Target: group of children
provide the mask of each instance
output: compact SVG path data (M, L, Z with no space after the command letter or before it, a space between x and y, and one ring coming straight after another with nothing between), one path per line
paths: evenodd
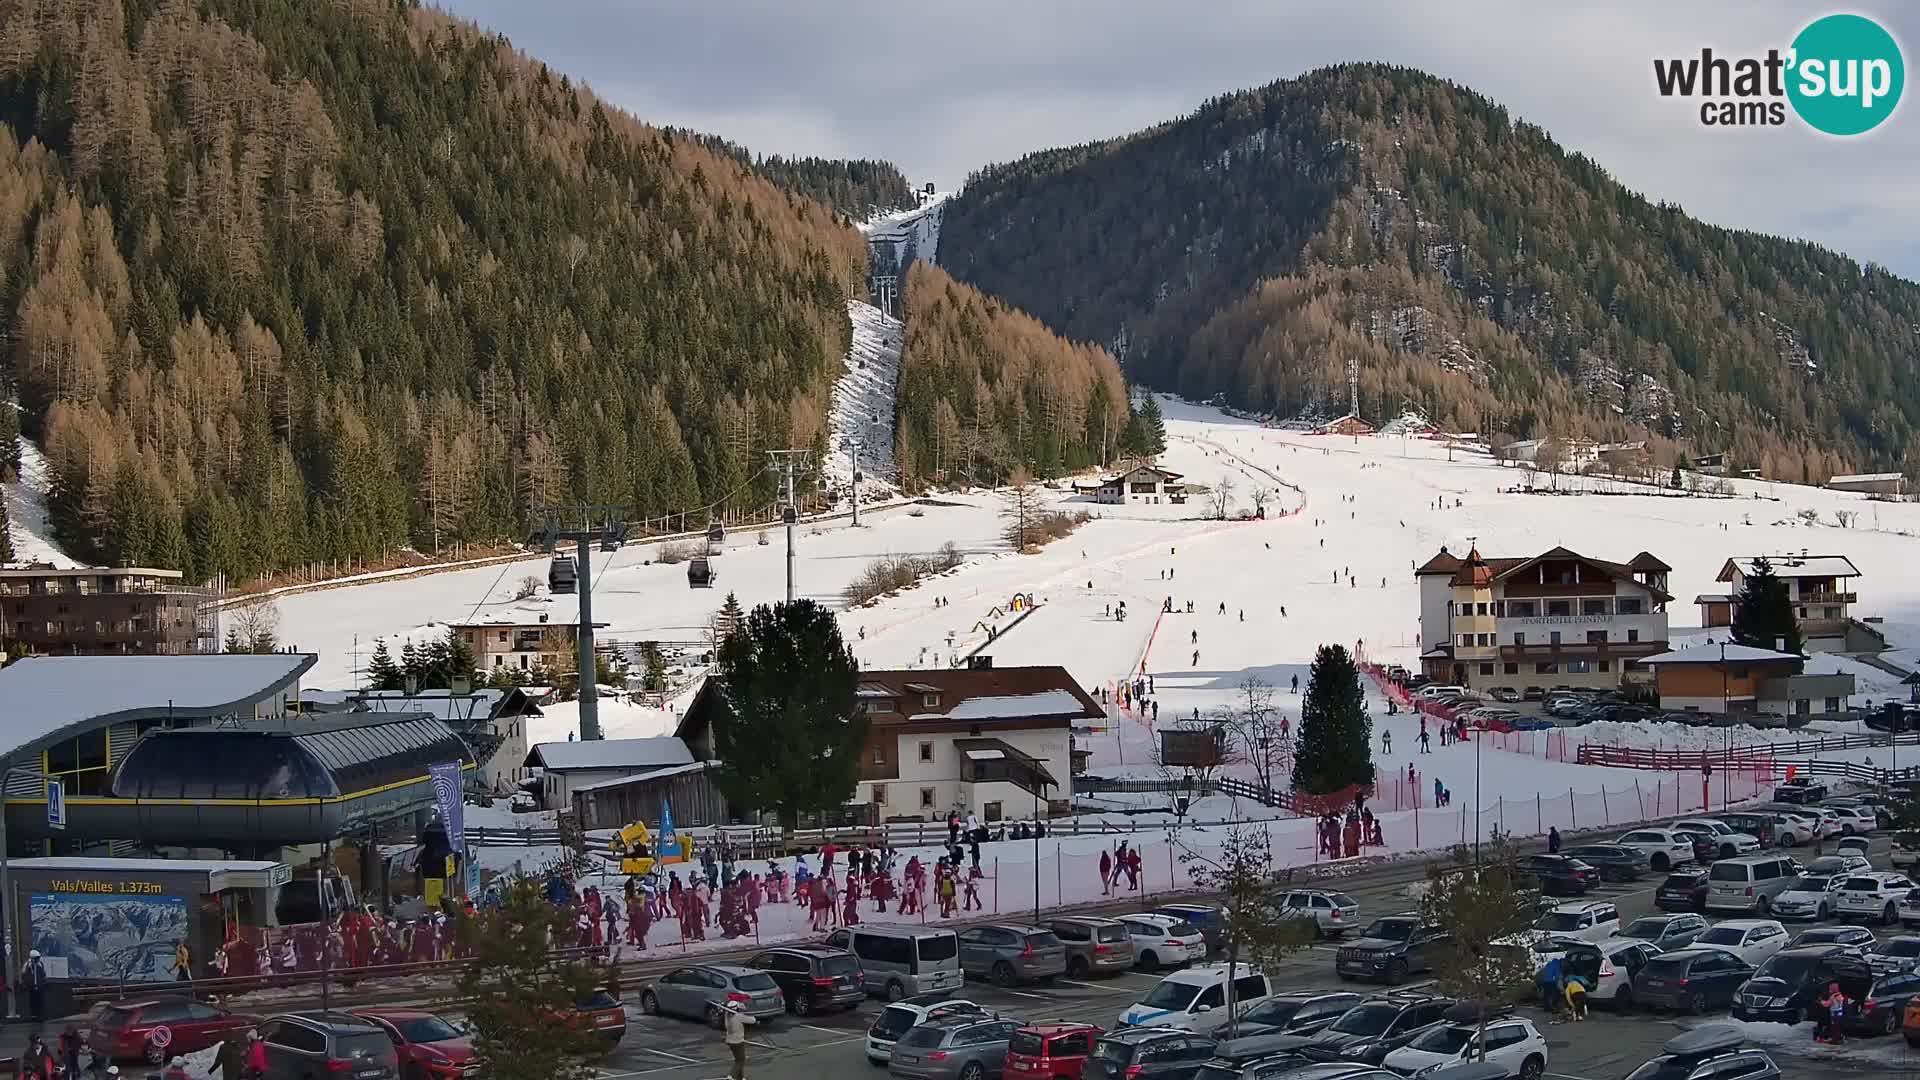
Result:
M1363 846L1380 846L1385 843L1380 821L1368 808L1363 807L1357 812L1349 810L1344 819L1334 814L1323 815L1318 824L1318 853L1332 859L1356 857Z

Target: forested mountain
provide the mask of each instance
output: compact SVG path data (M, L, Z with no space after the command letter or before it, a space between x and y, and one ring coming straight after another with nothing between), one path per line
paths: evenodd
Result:
M1784 479L1819 479L1841 467L1901 465L1920 472L1920 286L1812 244L1711 226L1624 189L1600 168L1476 93L1413 70L1354 64L1211 100L1189 116L1121 139L1044 152L978 172L946 210L939 261L956 276L1033 313L1067 336L1111 343L1133 378L1198 397L1215 395L1281 414L1345 412L1347 358L1359 359L1364 413L1377 420L1412 404L1462 428L1526 435L1605 435L1645 428Z
M1045 477L1107 461L1126 447L1130 418L1127 392L1114 357L1099 347L1068 342L1035 319L959 282L929 263L915 262L908 271L904 290L905 332L897 394L896 457L903 487L913 491L931 484L999 484L1021 465Z
M855 221L863 221L877 213L909 208L917 204L909 183L892 162L863 159L846 159L763 157L722 137L670 128L673 134L693 138L714 151L732 158L786 190L825 203Z
M866 258L861 238L825 206L782 190L746 164L632 120L506 44L432 10L394 0L0 0L0 318L28 432L43 441L55 467L50 509L62 539L77 555L243 577L275 567L524 534L528 506L573 499L633 504L641 513L763 506L775 497L762 449L824 444L830 389L850 334L844 299L858 289Z

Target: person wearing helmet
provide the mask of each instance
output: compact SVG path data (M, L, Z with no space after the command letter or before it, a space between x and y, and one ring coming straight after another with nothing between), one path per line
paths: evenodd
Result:
M192 1080L187 1070L185 1058L180 1055L175 1055L169 1060L167 1068L163 1075L163 1080Z
M41 952L34 948L28 955L28 959L21 972L20 987L26 990L29 1006L29 1012L36 1029L45 1022L46 1004L45 995L48 976Z

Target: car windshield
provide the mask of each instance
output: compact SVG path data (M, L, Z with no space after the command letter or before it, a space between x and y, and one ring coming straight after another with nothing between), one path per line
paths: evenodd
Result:
M1723 862L1714 864L1710 870L1710 879L1717 882L1744 882L1750 879L1749 867L1743 864Z
M1039 1033L1025 1030L1018 1030L1011 1036L1008 1047L1009 1053L1043 1057L1045 1040Z
M1401 1012L1399 1005L1379 1004L1358 1006L1346 1012L1331 1026L1331 1030L1346 1034L1372 1036L1384 1033Z
M1461 1026L1445 1025L1431 1029L1409 1044L1412 1049L1428 1052L1451 1055L1457 1054L1467 1046L1473 1035L1474 1028Z
M952 934L940 934L917 939L918 960L924 962L949 960L957 956L958 949L957 936Z
M1801 876L1788 886L1788 891L1795 892L1825 893L1831 880L1829 877L1819 876Z
M1819 957L1784 953L1779 953L1765 961L1755 972L1754 978L1774 978L1789 984L1799 984L1818 963Z
M1379 919L1369 925L1363 933L1363 937L1396 941L1405 941L1410 938L1414 925L1411 921L1398 919Z
M1199 928L1191 922L1184 920L1176 920L1167 932L1170 936L1181 937L1198 936L1201 932Z
M1617 936L1647 940L1657 939L1665 933L1670 924L1669 920L1652 918L1644 918L1635 920L1623 930L1619 931Z
M412 1043L422 1043L437 1042L461 1038L461 1033L445 1021L435 1015L393 1021L394 1025L406 1041Z
M1583 917L1580 913L1551 911L1542 915L1533 925L1535 929L1553 932L1569 932L1583 929Z
M1699 943L1709 945L1738 946L1744 939L1746 931L1742 928L1734 927L1717 926L1710 929L1697 939Z
M916 1025L919 1019L918 1013L911 1008L899 1006L889 1006L881 1011L875 1020L870 1030L871 1034L882 1038L895 1039Z
M940 1026L922 1025L912 1028L900 1041L900 1045L912 1047L928 1047L941 1045L948 1031Z
M1155 986L1145 997L1139 999L1139 1004L1151 1008L1171 1010L1180 1010L1191 1004L1203 989L1200 985L1190 982L1168 979Z
M1879 890L1880 884L1876 879L1865 877L1850 877L1843 884L1842 888L1849 891L1859 891L1874 892Z
M1246 1023L1275 1026L1284 1026L1300 1011L1304 1003L1296 1000L1280 999L1270 999L1248 1011L1243 1018Z
M742 990L752 992L763 992L777 988L776 984L769 974L757 973L738 976L734 979L735 985Z
M860 970L857 959L849 955L835 955L822 958L820 962L820 971L825 975L833 976L854 974Z
M1872 951L1877 954L1886 956L1907 957L1920 956L1920 938L1904 938L1884 941L1873 947Z

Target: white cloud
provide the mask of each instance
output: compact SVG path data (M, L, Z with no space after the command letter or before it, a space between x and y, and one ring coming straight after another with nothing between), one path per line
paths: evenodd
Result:
M1290 3L1257 0L978 0L945 4L825 0L795 5L766 0L701 0L677 8L602 0L447 0L455 12L508 35L515 43L649 121L713 131L763 153L885 158L897 162L912 180L954 185L974 168L1048 147L1122 134L1186 113L1210 96L1341 62L1377 60L1417 67L1476 89L1603 165L1626 185L1718 224L1805 237L1920 278L1920 205L1912 179L1920 170L1920 106L1908 101L1887 128L1863 139L1833 141L1791 124L1786 129L1710 130L1699 125L1692 105L1656 96L1650 60L1700 50L1754 52L1785 43L1810 14L1793 0L1705 3L1641 0L1585 5L1516 0L1324 0ZM1894 0L1869 0L1851 8L1881 20L1903 41L1910 70L1920 57L1920 7Z

